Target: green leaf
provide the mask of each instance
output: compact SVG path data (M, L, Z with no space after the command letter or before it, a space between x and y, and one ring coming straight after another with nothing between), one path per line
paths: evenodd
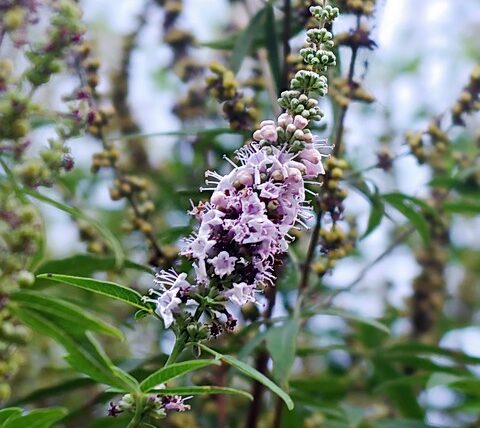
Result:
M13 418L22 414L22 410L21 408L13 407L8 407L10 408L1 409L0 412L0 427L2 427L5 422L10 418Z
M437 428L427 424L423 422L410 419L388 419L390 420L377 421L374 426L374 428Z
M80 372L85 374L98 382L116 387L129 389L131 385L118 378L117 374L112 369L113 365L99 347L92 337L87 334L72 336L66 331L46 318L34 311L26 308L12 307L12 310L19 319L34 330L50 337L65 348L68 354L65 358L68 363L74 368Z
M160 369L149 376L140 383L140 388L143 392L147 392L158 385L188 373L210 365L217 365L220 363L215 360L195 360L191 361L187 361L178 363L175 363Z
M271 73L275 81L277 92L280 91L282 84L282 73L280 63L280 57L279 52L275 18L273 5L270 3L266 5L265 18L265 27L264 25L266 46Z
M480 364L480 357L469 355L459 350L444 348L437 345L432 345L416 342L409 342L407 343L396 343L389 347L382 350L382 354L386 357L393 358L397 356L401 357L406 355L410 356L414 355L419 356L439 356L446 357L462 365L467 364Z
M443 206L445 211L447 212L459 214L470 214L475 215L480 213L480 203L477 198L477 200L471 200L464 199L456 201L450 201L444 202Z
M379 226L384 216L385 211L383 202L378 192L378 189L376 189L375 193L373 193L370 199L372 204L369 218L366 230L365 231L361 238L362 239L369 235L372 232Z
M108 281L96 280L96 279L48 273L36 276L39 278L44 278L49 280L63 283L87 290L118 300L122 301L140 309L142 309L152 313L152 309L141 301L142 296L138 292L130 288Z
M235 358L227 355L223 355L204 345L200 344L199 346L204 350L209 353L215 356L215 358L223 361L231 366L236 368L243 373L267 387L269 389L283 400L287 406L290 411L294 408L294 404L289 395L273 382L264 375L254 368Z
M35 272L37 274L53 272L75 276L82 275L90 275L96 272L102 272L117 269L116 261L114 257L107 257L91 254L78 254L73 256L61 259L51 260L44 262L40 265L38 267ZM136 263L129 260L125 260L122 268L153 274L153 270L148 266Z
M382 388L381 397L384 398L386 394L390 400L394 403L401 415L407 418L420 419L424 419L424 409L419 405L415 389L410 385L396 384ZM391 364L381 360L381 358L374 357L372 360L372 367L374 368L376 377L391 380L401 378L406 378L405 373L398 370Z
M119 267L123 266L125 255L121 243L111 231L106 228L99 222L91 218L77 208L71 207L48 197L32 189L24 187L22 188L22 192L38 200L54 207L69 214L74 218L81 219L93 226L109 243L114 254L117 265Z
M34 309L39 312L49 314L74 323L79 327L85 330L107 334L118 338L122 340L124 339L123 333L115 327L105 322L101 319L89 313L82 308L76 305L54 297L30 291L21 291L14 293L11 297L12 301L18 302L25 307Z
M424 208L429 206L417 199L400 193L392 193L388 194L384 194L383 198L386 202L405 216L415 228L427 246L430 241L430 231L428 223L422 213L417 211L414 207L415 205Z
M232 53L230 67L234 74L238 72L244 59L249 53L252 47L256 37L260 30L264 27L264 23L266 14L266 8L263 8L256 13L242 33L237 38Z
M333 308L328 309L323 309L315 313L317 314L337 316L346 319L350 321L356 322L367 325L383 332L390 335L390 330L387 326L380 322L374 319L368 318L354 314L350 312L345 311L341 309Z
M230 134L245 136L249 136L249 131L239 130L228 128L211 128L207 129L193 128L186 129L182 129L174 131L159 132L149 133L142 133L130 134L112 137L107 138L113 141L133 139L140 138L163 137L178 136L194 136L211 137L215 137L219 135Z
M215 394L238 395L243 396L249 399L249 400L253 400L253 396L249 392L235 388L214 386L189 386L185 387L180 387L160 389L155 389L151 392L161 395L176 395L185 396L194 395Z
M29 414L23 416L19 415L18 416L9 418L7 422L2 425L2 428L50 428L67 414L67 410L63 408L51 408L47 409L32 410Z
M427 388L433 388L439 386L447 386L457 382L462 381L469 378L462 377L460 376L447 373L434 373L429 380L427 386Z
M269 328L266 338L266 345L269 353L273 360L273 369L272 373L274 378L283 388L287 388L289 374L295 358L296 352L296 340L300 325L298 318L288 320L283 324Z
M85 387L90 387L95 384L94 380L84 377L71 379L51 386L42 388L38 388L28 394L15 399L8 404L10 405L21 405L44 399L50 399L55 396L64 394Z

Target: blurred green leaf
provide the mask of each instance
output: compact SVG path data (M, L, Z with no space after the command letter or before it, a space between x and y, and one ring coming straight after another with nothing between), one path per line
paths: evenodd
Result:
M382 196L385 201L394 208L405 216L417 231L426 245L428 245L430 241L430 231L428 223L422 213L417 210L418 206L425 208L427 205L422 201L404 194L394 192L396 193L383 194Z
M85 377L70 379L52 386L42 388L38 388L24 396L21 396L9 402L9 405L19 405L28 404L39 400L50 399L58 395L62 395L69 392L82 388L91 386L95 384L95 380Z
M285 389L288 385L288 379L292 365L293 365L296 353L296 341L299 329L300 329L300 321L296 318L288 320L282 324L270 328L266 336L266 343L267 349L273 361L273 378Z
M409 342L405 343L397 343L382 349L383 355L393 358L396 356L413 355L420 356L424 355L429 356L439 356L446 357L456 362L463 364L480 364L480 357L471 356L461 351L442 347L438 345L433 345L415 342Z
M84 334L76 334L72 336L71 331L71 324L55 324L51 321L38 313L30 309L16 307L12 307L12 310L19 319L35 331L50 337L65 348L68 353L65 359L71 366L80 372L87 375L98 382L113 386L130 390L132 386L131 379L126 383L124 376L119 376L113 369L113 365L93 338L88 333Z
M232 129L230 128L210 128L206 129L194 128L188 128L172 131L166 131L150 133L141 133L122 135L108 138L113 141L122 140L141 138L161 137L180 136L199 136L211 138L221 135L226 134L232 134L236 135L249 136L250 132L249 131Z
M270 3L266 4L265 16L265 23L264 28L267 53L271 72L275 82L276 92L280 91L282 86L282 72L280 62L280 56L279 52L274 8L272 4Z
M230 63L230 67L235 75L239 70L245 57L249 54L254 43L255 38L263 28L264 28L267 8L265 6L255 14L250 20L247 26L237 38L233 49Z
M19 416L23 413L21 408L13 407L8 407L10 408L0 409L0 428L4 426L2 425L10 418L16 418L14 417Z
M360 239L364 239L366 237L377 228L380 224L384 216L385 210L383 202L380 196L377 187L374 193L370 196L371 205L371 209L366 230L363 234Z
M124 339L123 333L115 327L107 323L98 317L90 314L82 308L76 305L58 298L30 291L20 291L13 294L10 298L15 302L21 304L21 306L34 309L39 312L54 315L59 318L75 323L79 327L85 330L107 334L118 338L122 340Z
M254 368L235 358L231 356L227 355L223 355L204 345L200 344L199 346L205 351L215 356L215 358L223 361L231 366L236 368L240 371L245 374L249 377L257 381L265 386L281 398L286 404L288 409L292 411L294 404L289 395L273 382L264 375Z
M1 428L49 428L59 421L67 414L67 410L62 408L55 408L54 407L47 409L42 409L34 410L25 415L18 415L11 417L1 425Z
M102 272L112 270L116 270L118 267L115 258L102 256L94 254L79 254L60 259L50 260L44 262L38 266L35 272L37 274L53 272L75 276L82 274L83 275L89 275L98 272ZM125 260L122 266L122 268L135 270L141 272L153 274L153 270L148 266L142 265L129 260Z
M152 309L142 302L142 296L136 291L132 289L112 282L99 280L88 278L65 275L47 273L38 275L37 277L70 285L87 290L118 300L122 301L133 306L151 313Z
M38 200L54 207L69 214L75 218L83 220L92 225L109 243L115 256L117 267L122 267L125 257L122 245L112 232L102 224L88 216L80 210L50 198L32 189L23 187L22 192Z
M390 419L388 420L378 421L374 423L374 428L435 428L434 426L426 424L422 421L418 421L409 419Z
M447 201L443 203L443 207L446 212L458 214L468 214L475 215L480 213L480 200L473 200L461 199L463 200Z
M351 321L367 325L385 333L390 335L390 330L387 326L376 320L371 318L367 318L338 308L331 308L327 309L322 309L314 313L320 315L326 315L337 316L345 319Z

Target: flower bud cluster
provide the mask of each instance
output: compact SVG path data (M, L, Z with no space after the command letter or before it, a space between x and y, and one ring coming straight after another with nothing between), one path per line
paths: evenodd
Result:
M258 120L258 111L254 106L251 98L245 96L239 89L239 85L232 71L217 63L211 63L210 70L215 74L206 78L208 93L218 100L219 102L223 103L223 111L232 129L239 129L250 130L254 127Z
M190 409L190 405L184 403L192 397L185 397L170 395L149 394L143 397L142 404L143 408L142 413L145 419L159 420L165 418L169 412L184 412ZM125 394L117 404L110 402L108 412L109 416L115 417L126 411L128 412L135 413L138 402L131 394Z
M42 237L42 227L38 212L32 205L25 204L19 201L12 190L1 185L0 190L0 402L7 399L10 394L10 388L7 382L14 376L25 359L19 351L19 347L29 342L30 332L13 317L8 307L9 295L19 289L31 286L34 282L34 275L28 269L28 265L32 258L37 253Z
M328 90L327 80L325 76L318 73L327 71L328 67L336 64L336 58L332 50L334 45L332 33L325 28L325 24L331 24L338 15L338 9L327 5L325 6L310 6L310 12L315 20L320 24L320 28L312 28L307 31L307 42L305 47L299 51L306 65L305 69L301 69L296 72L290 83L290 89L281 93L281 97L278 101L280 106L293 116L300 115L309 120L319 120L323 115L318 106L317 96L325 96Z

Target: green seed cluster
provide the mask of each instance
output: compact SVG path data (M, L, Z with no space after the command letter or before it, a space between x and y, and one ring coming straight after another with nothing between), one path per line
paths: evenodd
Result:
M244 95L239 89L239 82L236 80L233 72L222 65L217 63L212 63L209 68L214 74L206 78L208 93L222 103L223 111L232 129L245 130L250 130L254 128L258 121L259 117L259 113L257 109L254 105L253 99Z
M34 282L34 276L28 269L29 263L34 255L38 252L42 237L42 227L38 213L33 206L19 201L11 190L1 185L0 190L0 402L9 398L11 392L8 382L16 373L23 362L24 358L19 351L19 347L28 343L30 336L29 330L24 326L18 323L12 315L8 307L9 297L12 293L22 288L31 286Z
M29 25L34 25L35 20L29 16L33 13L27 4L8 9L3 18L3 27L16 45L28 64L23 74L17 76L14 72L16 66L11 60L0 58L0 154L4 153L13 154L14 171L23 183L29 186L50 186L61 172L70 170L73 166L73 160L70 156L66 141L78 135L86 127L86 123L79 113L82 102L72 96L63 97L71 111L67 113L47 113L44 108L34 103L31 98L37 89L48 82L52 76L62 71L62 63L66 61L74 46L78 44L84 31L79 8L73 0L60 0L44 6L49 13L49 24L45 33L45 40L36 44L25 39L22 44L16 40L16 31L20 28L26 33ZM28 136L34 120L44 120L44 115L47 120L55 120L57 136L49 140L47 146L40 150L38 158L25 158L24 153L30 142Z

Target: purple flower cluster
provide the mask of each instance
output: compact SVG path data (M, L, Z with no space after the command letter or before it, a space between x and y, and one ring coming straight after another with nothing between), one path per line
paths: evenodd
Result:
M288 233L292 228L307 227L305 221L311 217L311 208L305 198L305 184L324 173L321 149L326 144L316 140L307 128L308 120L299 115L293 117L285 113L279 116L277 123L269 120L261 123L261 128L254 133L252 142L238 151L236 155L239 165L229 161L234 167L231 172L224 176L212 171L206 171L206 187L200 190L213 191L209 203L202 203L191 211L201 225L185 242L180 254L192 260L195 273L195 283L188 282L185 272L179 275L172 270L160 272L156 278L157 289L149 290L153 298L145 298L156 304L156 312L164 321L166 329L173 323L176 314L182 312L182 305L194 303L195 297L203 290L216 290L215 297L218 302L230 302L240 306L250 302L256 302L256 294L266 286L273 286L275 279L274 268L294 238Z

